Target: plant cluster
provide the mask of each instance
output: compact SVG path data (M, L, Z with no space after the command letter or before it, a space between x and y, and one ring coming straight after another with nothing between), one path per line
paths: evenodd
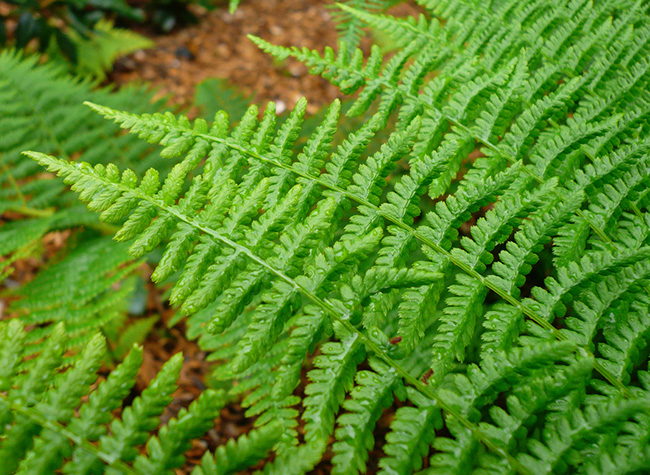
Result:
M88 107L132 134L118 135L111 124L86 121L87 133L69 129L58 149L38 143L22 159L14 153L6 184L24 203L8 205L25 211L41 190L63 185L49 178L33 179L35 162L60 177L101 221L94 228L114 232L117 242L96 247L128 245L128 255L110 272L96 270L97 285L81 284L74 301L104 303L106 281L128 275L130 262L158 253L152 280L167 287L177 317L216 364L208 382L215 387L154 436L159 409L168 403L168 390L154 384L139 397L161 398L150 406L137 399L111 417L125 396L117 387L136 373L137 348L83 401L104 352L103 340L87 327L81 357L63 358L63 325L43 328L43 322L74 323L75 302L62 305L72 310L31 322L42 325L32 338L16 320L0 323L0 413L3 420L0 451L11 456L18 473L44 473L39 467L71 473L168 473L182 464L188 441L206 431L228 398L239 398L256 425L249 435L207 454L195 474L233 473L273 453L262 473L307 473L329 455L333 474L359 474L375 468L382 474L466 474L647 473L650 469L650 212L650 6L642 0L555 0L551 9L547 0L418 0L428 14L404 19L341 4L346 16L387 34L399 48L387 57L375 45L368 55L342 41L337 52L280 47L255 37L250 39L280 60L293 56L355 99L346 115L366 118L342 135L341 103L330 104L316 127L305 127L305 99L279 122L272 102L261 112L254 104L234 120L221 110L209 121L166 112L125 106L87 94ZM127 157L138 145L154 155L152 168ZM62 223L36 212L29 225L43 229ZM378 437L377 422L389 411L393 418L384 441ZM59 211L70 205L71 193L58 194L49 201ZM30 138L29 118L10 129ZM37 309L41 299L32 296L15 305ZM77 109L59 116L74 123L84 114ZM0 144L15 153L25 142L7 146L6 134ZM17 224L9 232L28 232ZM103 146L101 157L89 152ZM57 448L43 456L45 446Z

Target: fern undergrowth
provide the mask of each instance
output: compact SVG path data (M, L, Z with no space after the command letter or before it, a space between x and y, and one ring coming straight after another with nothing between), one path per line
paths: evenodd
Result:
M139 260L160 247L164 250L151 279L171 285L169 299L187 323L188 334L219 363L211 382L236 381L229 389L256 419L251 445L227 446L205 460L196 473L219 473L218 460L258 460L273 446L274 457L263 473L304 473L313 469L331 449L332 474L366 473L373 464L381 474L644 473L650 470L650 376L648 369L650 309L650 186L650 26L647 2L565 0L549 2L419 0L429 15L405 20L342 5L346 14L392 37L400 47L386 58L377 46L367 55L342 41L338 52L279 47L253 37L252 41L281 60L293 56L356 99L347 114L369 117L340 141L333 139L341 127L340 102L334 102L306 141L300 140L307 102L302 99L280 125L272 102L262 113L253 105L234 122L222 111L210 122L167 113L144 113L89 101L90 108L147 142L163 146L160 155L174 164L168 173L104 164L27 151L27 155L62 178L100 219L116 227L116 240L130 242L129 258ZM79 434L70 418L44 423L42 402L24 400L9 391L1 400L67 449L82 440L81 449L109 465L119 459L107 456L99 434ZM377 421L389 410L393 418L378 461L368 459L376 451ZM141 455L112 468L148 472ZM66 377L77 374L75 366L56 379L48 397L54 402ZM57 368L44 349L36 360ZM20 463L25 473L36 455L32 452ZM165 445L151 443L150 457ZM20 333L13 322L4 331ZM308 382L298 391L305 370Z

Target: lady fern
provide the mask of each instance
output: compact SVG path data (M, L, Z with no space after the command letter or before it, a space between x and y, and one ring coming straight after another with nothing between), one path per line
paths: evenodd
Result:
M332 442L333 473L365 473L378 418L400 399L378 466L381 473L460 473L608 473L616 463L622 473L649 470L650 409L647 358L650 237L648 139L650 26L644 2L558 1L553 9L541 1L454 2L421 0L434 19L403 20L345 8L347 12L395 36L403 46L386 62L377 47L367 57L343 43L339 54L278 47L254 38L255 43L282 59L293 55L348 93L360 91L350 115L375 111L371 118L333 147L341 107L335 102L305 144L297 143L307 104L301 100L286 121L277 128L272 104L261 117L252 106L233 128L225 113L217 113L213 123L166 114L140 115L90 103L93 109L149 142L164 146L162 156L178 160L163 182L152 168L140 180L133 170L68 161L32 151L28 155L64 179L102 219L119 225L118 240L131 241L130 256L137 259L162 244L166 250L153 276L158 282L177 274L170 299L188 319L190 334L225 363L214 376L242 381L231 392L247 394L244 402L262 432L272 422L281 428L274 461L266 466L265 473L302 473L314 468ZM316 349L299 411L295 392L305 360ZM391 132L375 153L365 152L379 132Z

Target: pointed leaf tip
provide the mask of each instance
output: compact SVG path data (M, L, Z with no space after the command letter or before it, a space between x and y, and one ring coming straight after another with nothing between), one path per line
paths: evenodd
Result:
M50 155L39 152L33 151L22 151L21 154L30 158L40 164L49 163L57 159Z
M109 117L114 115L114 111L108 107L93 103L89 101L84 101L83 104L87 106L92 109L92 110L105 117Z

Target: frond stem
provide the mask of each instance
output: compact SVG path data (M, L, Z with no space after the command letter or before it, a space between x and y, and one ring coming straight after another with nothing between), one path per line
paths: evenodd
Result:
M44 218L52 216L55 212L54 208L39 209L27 206L28 205L10 205L5 209L27 216L40 218Z
M27 201L22 193L18 184L12 174L6 163L2 163L2 168L5 173L12 188L15 190L16 194L21 202L26 205Z
M41 426L50 430L73 442L76 445L80 447L84 450L96 456L108 465L128 475L138 475L137 472L122 461L116 460L109 454L104 452L97 447L86 440L82 439L62 425L46 418L35 410L31 410L20 405L15 405L9 401L6 394L0 393L0 395L11 408L15 412L27 417Z

